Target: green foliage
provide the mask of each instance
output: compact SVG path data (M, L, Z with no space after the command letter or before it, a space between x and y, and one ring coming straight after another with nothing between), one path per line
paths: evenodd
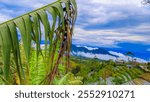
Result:
M59 78L57 76L53 82L55 85L82 85L83 84L82 79L83 81L83 78L79 76L75 76L71 73L69 73L64 76L65 77Z
M29 80L30 83L28 84L35 85L39 85L41 81L45 78L46 72L45 70L47 70L43 67L45 66L45 62L43 62L43 57L41 56L38 57L38 64L35 62L37 62L35 58L36 58L36 54L37 52L33 50L32 53L31 59L29 63L30 67L30 80L29 78L30 82Z
M116 85L120 85L124 83L124 79L123 81L120 77L115 77L113 80L113 81L115 84Z
M126 63L120 66L121 65L116 65L116 63L115 62L111 60L107 61L102 61L95 59L85 59L79 60L79 59L74 57L72 60L72 61L77 64L74 65L77 65L77 70L75 66L72 70L76 76L77 75L82 76L83 78L83 84L87 85L88 84L100 84L104 85L110 82L113 84L119 85L130 81L140 77L144 72L141 70L135 67L130 69L125 66L129 63ZM81 70L78 70L78 66L79 68Z
M75 76L79 71L80 73L80 68L81 70L80 66L76 66L76 68L72 70L72 72Z
M76 20L77 14L77 5L75 0L58 0L58 1L43 7L36 10L13 19L4 23L0 24L0 47L2 50L0 54L2 54L3 60L0 57L0 65L2 60L3 65L2 68L0 67L3 71L2 77L1 78L7 82L6 84L10 83L13 84L38 84L40 79L42 85L43 84L51 84L52 81L56 75L58 71L58 67L61 59L63 59L65 53L66 55L66 71L68 68L70 55L69 57L71 41L72 40L73 28ZM43 52L40 45L41 39L42 41L42 36L44 36L45 46ZM48 16L52 16L53 23L50 23L49 20ZM19 43L18 37L19 33L21 36L21 40ZM35 51L32 51L32 46L35 45ZM44 28L44 32L42 32L42 28ZM65 6L66 10L64 8Z

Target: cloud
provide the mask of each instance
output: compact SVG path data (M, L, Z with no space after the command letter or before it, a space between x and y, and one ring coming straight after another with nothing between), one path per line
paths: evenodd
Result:
M97 57L98 59L105 60L111 60L109 59L115 60L116 58L116 57L109 55L99 54L95 54L82 52L72 52L73 55L81 56L89 58L92 58Z
M12 18L10 17L12 16L2 14L1 12L0 14L0 23L4 22Z
M149 49L146 50L149 51L150 51L150 47Z
M124 54L112 51L109 51L109 53L110 53L117 56L121 57L125 57L125 55Z
M111 60L115 61L116 59L116 57L106 54L95 54L91 53L79 52L74 52L73 50L72 54L78 56L80 56L88 58L95 58L95 57L102 60ZM128 57L121 53L116 52L112 51L109 51L111 54L119 56L118 57L118 59L122 59L123 60L128 61ZM133 58L135 58L137 62L143 63L147 63L147 61L143 59L135 57Z
M150 28L149 30L150 24L149 18L150 16L150 7L148 6L144 6L141 4L141 0L89 0L88 2L85 0L77 0L78 6L78 17L75 28L75 32L73 38L73 43L78 44L107 47L119 47L117 44L121 42L137 42L150 44L149 37L150 39ZM2 8L0 5L0 22L3 22L12 18L20 15L30 11L32 10L48 4L55 1L56 0L12 0L0 0L1 5L4 4Z
M141 5L141 1L139 0L114 0L116 1L110 0L93 0L90 2L94 3L98 3L98 4L102 3L100 4L113 5L133 5L133 4L137 6L137 5Z
M117 44L121 42L131 42L135 43L133 42L145 43L150 44L149 37L150 39L150 36L147 32L147 36L146 34L140 34L136 32L145 32L140 29L144 29L143 30L145 29L145 31L149 32L149 30L147 26L139 25L141 26L127 28L115 29L105 29L101 30L97 29L93 30L88 30L82 27L76 27L75 29L75 33L73 39L76 39L72 42L75 44L93 45L97 46L106 47L118 47ZM138 29L137 31L134 29ZM133 30L133 31L131 30L132 28Z
M38 8L51 3L55 1L56 0L0 0L0 23L4 22L13 18L21 15L31 11Z
M1 0L0 2L3 3L7 4L8 5L19 6L27 8L35 9L41 7L50 3L54 2L56 0L12 0L14 1L10 0Z
M84 46L78 45L75 47L84 47L89 50L95 50L99 48L94 47Z
M132 59L132 58L121 53L116 52L112 51L110 51L108 52L114 55L118 56L118 59L122 59L126 61L128 61L128 58ZM135 58L137 62L146 63L148 62L145 60L140 58L134 57L134 60Z
M150 36L149 33L150 35L150 28L149 30L150 24L150 22L146 22L148 23L143 23L135 26L127 27L116 29L118 31L122 33L125 32L130 33L135 35L149 36ZM144 35L142 35L142 34L143 34Z
M76 0L78 1L79 15L79 19L82 19L82 22L86 22L90 24L105 23L109 23L107 22L122 20L130 18L130 17L135 18L140 17L142 15L150 15L148 12L150 12L148 7L142 6L141 1L141 0L109 0L90 0L87 2L86 2L83 0Z
M78 4L78 14L77 25L75 29L75 33L73 37L74 40L73 43L78 44L98 46L107 47L119 47L118 43L126 42L137 43L150 44L149 37L150 39L150 28L149 30L150 24L150 19L149 21L150 13L150 7L148 6L144 6L141 4L141 0L90 0L86 3L85 0L77 0Z

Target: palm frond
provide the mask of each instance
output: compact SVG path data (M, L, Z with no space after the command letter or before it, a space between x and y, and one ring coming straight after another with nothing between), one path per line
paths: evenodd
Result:
M66 67L67 69L69 62L69 58L70 48L73 31L73 29L77 15L77 8L76 1L74 0L58 0L58 1L38 9L31 12L18 17L4 23L0 24L0 40L2 51L4 67L3 68L4 73L3 77L6 83L12 83L12 80L16 78L17 77L10 77L14 75L14 71L17 75L20 81L20 84L29 84L30 70L30 61L32 54L31 48L35 43L36 57L36 65L35 69L38 68L38 60L39 56L43 56L43 61L45 64L45 78L43 78L42 84L51 84L58 70L58 65L60 61L64 56L65 53L67 59L66 64L67 62ZM11 69L10 65L11 55L13 55L15 64L15 68ZM22 53L19 46L23 46L23 48L25 56L25 64L22 60ZM40 45L42 38L43 35L45 37L44 40L45 41L44 45L45 47L43 51ZM49 20L48 15L52 16L53 23L50 23ZM20 34L21 36L21 40L19 43L18 35ZM42 31L42 26L44 29L44 31Z

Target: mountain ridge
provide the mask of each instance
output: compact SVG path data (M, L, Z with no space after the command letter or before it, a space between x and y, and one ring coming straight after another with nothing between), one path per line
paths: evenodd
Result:
M92 50L92 46L90 51L87 47L88 46L80 46L72 44L71 48L71 52L74 52L72 51L77 52L83 52L88 53L99 54L110 55L115 57L119 57L115 55L114 55L110 53L106 50L103 48L98 48L100 47L94 48Z

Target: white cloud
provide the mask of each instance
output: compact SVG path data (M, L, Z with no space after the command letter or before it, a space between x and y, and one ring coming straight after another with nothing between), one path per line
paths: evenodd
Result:
M43 6L51 3L57 0L0 0L0 4L1 3L7 4L12 6L8 7L10 6L5 7L4 5L4 7L0 7L0 23L4 22L11 19L12 18L19 16L33 10ZM17 8L18 10L15 9Z
M117 56L121 57L125 57L125 55L124 54L112 51L109 51L109 53L110 53Z
M11 17L7 15L5 15L1 13L0 14L0 23L4 22L10 19L11 19Z
M109 59L115 60L116 58L116 57L109 55L99 54L95 54L82 52L72 52L74 55L81 56L89 58L92 58L97 57L98 59L105 60L111 60Z
M115 36L106 37L106 39L111 40L123 41L124 43L124 41L133 42L144 42L148 40L150 38L148 38L144 36L136 35L137 36L133 35L130 35L126 36L121 36L123 37L119 36L117 36L113 37Z
M96 24L101 23L99 24L107 23L111 21L123 20L124 19L128 17L128 16L122 13L123 12L119 12L113 11L115 12L108 12L110 13L106 12L102 12L104 13L97 12L97 14L95 11L95 14L91 14L91 15L95 15L95 17L88 18L88 23L92 24Z
M91 29L95 26L92 24L102 24L114 21L121 20L128 18L132 15L135 15L132 17L141 17L149 15L150 17L150 12L149 7L145 6L141 6L141 0L87 0L77 0L78 6L78 18L77 25L75 29L75 33L73 39L74 39L78 40L74 43L81 44L85 44L98 46L113 47L117 47L118 42L122 42L126 41L133 42L150 43L149 39L150 35L149 36L150 31L149 27L150 25L148 21L146 25L143 23L139 25L133 26L129 28L124 27L122 28L105 29L101 30L99 29L95 30L88 30L84 27L89 26L91 26ZM0 22L3 22L10 19L15 16L15 17L25 13L32 10L48 4L57 0L0 0L0 3L5 3L14 6L19 7L17 6L22 7L15 11L10 8L4 9L0 9Z
M109 51L109 53L114 55L118 56L118 59L122 59L126 61L128 61L129 56L124 55L124 54L112 51ZM133 58L136 59L137 63L138 62L146 63L147 61L143 59L135 57ZM132 59L131 56L130 59Z
M149 12L150 12L149 9L144 6L142 6L141 1L142 0L90 0L87 2L84 1L86 0L77 0L78 2L79 14L79 18L83 20L82 22L85 22L91 24L106 23L112 21L121 20L131 17L129 16L134 16L136 19L136 16L145 15L150 15Z
M0 7L0 23L4 22L13 18L20 15L25 13L24 10L15 10L10 8L4 7ZM1 4L1 0L0 2Z
M149 41L150 36L149 34L145 35L147 34L137 34L133 32L135 32L134 29L139 29L140 32L142 26L138 26L135 28L136 27L124 28L113 29L99 30L87 30L82 27L76 27L75 29L75 33L73 38L77 40L78 41L74 41L75 44L83 44L99 46L112 47L119 47L116 45L120 42L135 42L146 43L150 43L150 39ZM147 30L148 28L143 26L143 30L145 29ZM133 29L133 31L130 30Z
M149 30L150 24L150 22L146 22L148 23L143 23L135 26L129 27L120 28L116 29L118 28L114 29L121 33L125 33L124 32L134 35L137 35L144 36L148 38L150 37L149 33L150 35L150 28Z
M150 35L150 31L149 26L150 28L150 22L144 22L145 18L146 17L150 17L150 11L148 6L144 6L141 4L141 0L90 0L86 3L85 0L77 0L78 4L78 12L79 10L78 16L77 25L75 29L75 33L73 38L75 39L74 43L77 44L85 44L98 46L111 47L119 47L116 45L120 42L134 42L150 44L150 39L149 41ZM108 27L110 22L117 22L120 20L126 20L125 24L126 23L128 23L127 28L126 26L122 26L123 23L118 26L118 28L112 28L114 27L106 28ZM101 26L101 25L109 23L108 24L105 29L103 29L96 26L98 28L94 28L97 24ZM134 25L130 25L131 21L132 22L138 23ZM132 21L133 19L133 18L137 21Z
M74 55L81 56L88 58L95 58L95 57L102 60L110 60L110 59L114 61L117 59L115 58L117 57L106 54L95 54L91 53L79 52L74 52L73 50L72 54ZM128 57L121 53L118 53L113 51L109 51L111 54L119 56L118 57L118 59L122 59L126 61L128 61ZM147 61L143 59L135 57L133 58L135 58L137 62L143 63L147 63Z
M84 47L89 50L94 50L99 49L95 47L83 46L78 45L75 47Z
M100 3L98 4L102 3L100 4L113 5L134 5L132 4L137 5L141 5L141 0L93 0L90 2L95 3Z
M8 4L15 6L19 6L29 8L35 9L43 6L44 5L46 5L55 1L57 0L0 0L0 2Z

